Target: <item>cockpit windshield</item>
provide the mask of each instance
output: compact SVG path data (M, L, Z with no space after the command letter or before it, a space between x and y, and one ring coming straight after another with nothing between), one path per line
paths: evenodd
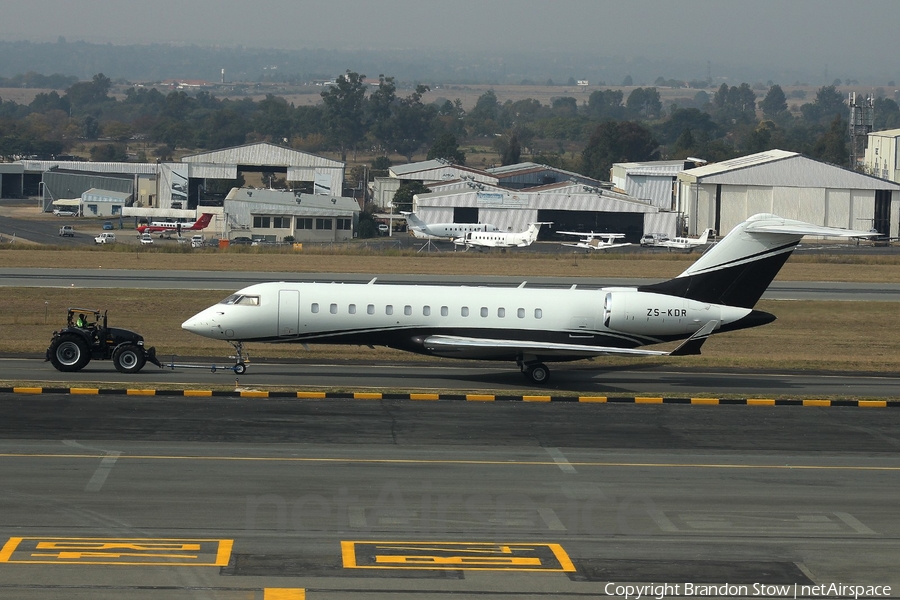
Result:
M237 305L258 306L260 303L260 296L240 294L232 294L220 302L220 304L229 305Z

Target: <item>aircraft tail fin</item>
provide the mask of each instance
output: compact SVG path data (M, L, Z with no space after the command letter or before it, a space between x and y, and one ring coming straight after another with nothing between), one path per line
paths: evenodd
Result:
M640 291L652 292L677 296L702 302L749 308L755 305L804 236L845 237L864 237L870 233L815 225L770 214L757 214L737 226L687 269L675 278L664 282L639 287Z
M698 241L699 245L703 245L708 243L708 239L710 234L713 230L709 228L706 228L703 233L698 239Z
M402 213L406 220L409 228L419 230L427 230L427 224L419 219L413 212L404 212Z
M210 224L213 214L211 213L203 213L190 229L195 230L200 230L206 228Z

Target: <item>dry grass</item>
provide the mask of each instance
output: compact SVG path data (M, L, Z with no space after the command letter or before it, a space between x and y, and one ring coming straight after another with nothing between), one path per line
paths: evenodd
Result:
M697 259L698 254L663 253L655 252L620 254L524 253L470 253L452 252L417 254L412 251L382 250L377 246L356 242L346 245L328 246L318 249L308 245L301 251L252 247L233 248L226 251L207 249L199 251L173 246L149 249L120 243L112 247L77 250L30 247L25 249L0 246L0 260L5 268L36 268L77 265L81 268L119 269L278 272L380 274L384 273L532 277L609 277L668 278L676 276ZM900 283L900 255L849 254L793 256L779 274L778 281L830 281Z

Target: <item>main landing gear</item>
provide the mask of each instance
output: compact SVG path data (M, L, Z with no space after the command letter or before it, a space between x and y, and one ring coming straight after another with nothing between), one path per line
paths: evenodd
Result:
M526 378L534 384L539 385L546 384L550 378L550 372L548 367L544 364L535 360L531 361L519 358L517 364Z

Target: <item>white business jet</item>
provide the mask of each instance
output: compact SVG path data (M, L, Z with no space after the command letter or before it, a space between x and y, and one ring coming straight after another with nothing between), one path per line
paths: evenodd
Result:
M182 328L195 334L232 343L240 356L243 342L311 343L378 345L434 356L515 362L532 383L543 384L550 378L546 362L570 361L602 355L646 356L698 354L707 336L772 323L776 316L753 308L803 236L866 237L870 233L819 226L762 213L743 222L675 279L636 287L545 289L520 286L511 288L397 284L362 284L274 282L252 285L237 292L183 322ZM640 347L678 340L686 340L673 351L649 350ZM238 357L239 372L245 368Z
M664 247L670 250L677 249L692 251L694 248L705 245L709 243L709 235L715 230L707 228L699 238L676 237L667 239L663 239L653 244L656 247Z
M572 243L562 243L563 246L584 249L589 251L598 250L606 250L619 247L629 246L632 243L617 243L616 240L625 238L626 234L614 233L585 233L558 231L557 233L563 235L580 236L581 238L578 242Z
M426 223L417 217L414 213L408 212L401 212L407 221L407 228L416 238L430 240L452 240L463 237L468 233L473 232L488 232L499 231L495 225L479 223L442 223L430 224Z
M454 239L453 243L459 246L483 248L503 248L526 247L531 245L537 238L541 226L548 223L537 222L529 224L527 230L520 232L471 232L462 237Z

